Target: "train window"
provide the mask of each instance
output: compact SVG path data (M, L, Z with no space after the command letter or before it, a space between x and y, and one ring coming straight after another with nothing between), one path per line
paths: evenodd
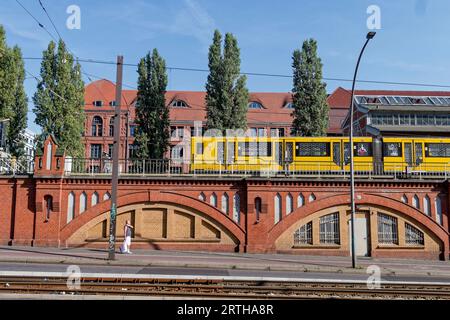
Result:
M272 154L272 150L271 143L269 142L239 142L238 145L238 155L241 156L271 156Z
M383 155L387 157L401 157L402 155L402 150L401 143L393 142L385 142L383 145Z
M362 156L372 156L372 148L371 143L367 142L354 142L353 145L354 146L354 150L353 154L355 157ZM349 155L348 151L349 147L349 143L345 143L344 149L344 159L349 159Z
M196 143L196 154L203 154L203 143L199 142L201 143Z
M354 143L354 155L357 156L372 156L372 151L371 144L367 142L358 142Z
M429 157L450 157L450 143L427 143L425 144L426 150L426 156Z
M296 149L295 153L297 157L300 156L330 156L330 143L328 142L296 142L295 149Z

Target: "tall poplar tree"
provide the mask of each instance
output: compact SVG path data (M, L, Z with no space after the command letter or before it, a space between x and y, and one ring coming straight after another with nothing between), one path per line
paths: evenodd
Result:
M57 45L52 41L50 42L47 49L43 53L43 59L41 64L40 77L42 78L37 85L37 90L33 98L35 107L33 110L36 115L35 123L42 127L41 139L52 133L57 140L60 146L65 149L67 154L73 157L83 157L84 153L84 148L81 139L84 129L84 123L85 119L84 110L84 83L82 79L80 66L78 62L75 62L73 57L68 51L63 41L61 39Z
M0 120L10 119L7 121L2 121L3 128L6 128L5 137L6 146L9 153L17 158L24 154L24 141L23 133L27 125L27 98L23 84L25 77L24 63L22 57L19 47L9 48L6 43L5 31L0 24Z
M149 52L145 57L141 59L138 68L138 89L136 105L136 122L138 126L135 143L137 146L136 157L143 159L162 159L170 144L169 119L169 109L165 101L165 96L168 80L165 61L159 54L156 48L152 53Z
M293 88L292 93L294 110L293 111L293 117L292 134L296 136L326 136L328 125L328 113L329 109L326 101L327 97L324 81L322 83L322 65L321 60L317 54L317 42L313 39L309 39L303 42L302 50L295 50L293 54Z
M207 121L206 125L208 129L218 129L223 132L227 129L247 129L247 119L248 91L246 87L246 75L240 75L240 51L236 38L230 33L225 34L223 53L222 50L222 36L218 30L216 30L213 38L213 42L209 49L209 67L210 71L206 85L206 101Z

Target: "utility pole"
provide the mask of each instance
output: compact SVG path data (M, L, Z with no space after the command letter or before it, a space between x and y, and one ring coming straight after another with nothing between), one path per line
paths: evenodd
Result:
M116 225L117 201L117 195L119 172L119 161L120 139L120 126L121 106L122 86L123 64L123 56L117 56L116 88L114 127L113 159L112 178L111 206L110 217L110 224L109 247L108 260L115 260Z

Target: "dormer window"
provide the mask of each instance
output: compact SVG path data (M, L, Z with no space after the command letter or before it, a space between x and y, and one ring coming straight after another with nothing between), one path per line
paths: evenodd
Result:
M248 104L248 109L263 109L263 108L262 104L258 102L253 101Z
M116 107L116 101L114 100L112 101L111 102L110 100L109 105L114 107L115 105Z
M94 106L99 107L103 106L103 101L101 100L95 100L93 103Z
M172 107L179 108L187 108L187 104L184 101L180 100L174 100L171 104Z
M294 105L293 102L287 102L284 107L284 108L289 109L294 109Z

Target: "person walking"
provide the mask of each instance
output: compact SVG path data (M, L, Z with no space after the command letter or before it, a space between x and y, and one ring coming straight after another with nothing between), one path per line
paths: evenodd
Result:
M120 249L121 249L121 253L126 253L131 254L132 252L130 251L131 241L131 236L133 227L130 222L130 220L127 220L125 225L124 228L124 241Z

